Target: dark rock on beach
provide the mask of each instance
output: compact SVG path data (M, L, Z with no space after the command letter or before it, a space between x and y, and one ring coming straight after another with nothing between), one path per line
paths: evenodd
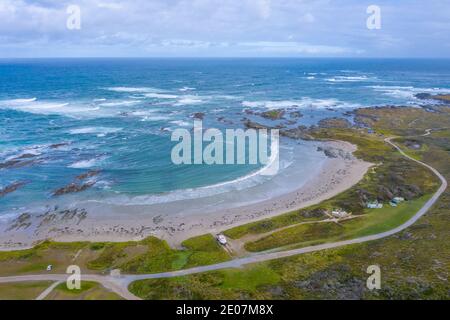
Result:
M324 152L325 155L329 158L340 158L348 160L352 160L353 158L352 154L349 152L344 151L344 150L331 147L318 147L317 150L319 152Z
M12 221L8 228L7 227L6 231L18 230L22 228L25 229L29 228L32 224L31 219L31 215L28 213L23 213Z

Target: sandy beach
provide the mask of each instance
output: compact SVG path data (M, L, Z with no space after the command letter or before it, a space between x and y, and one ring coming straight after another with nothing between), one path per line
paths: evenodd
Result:
M315 142L315 147L331 150L334 154L333 158L322 156L321 165L317 167L311 177L296 186L295 182L302 173L301 168L291 165L279 176L258 185L242 190L217 194L198 199L189 199L151 205L145 204L125 204L120 205L96 201L81 202L65 207L53 207L40 214L24 213L1 224L0 249L9 250L29 247L37 242L47 239L62 241L117 241L140 240L151 235L166 240L172 247L179 247L182 241L191 237L208 233L214 234L233 227L267 218L322 202L348 189L360 181L372 164L357 159L351 154L357 149L354 145L339 141ZM285 184L291 188L284 188Z

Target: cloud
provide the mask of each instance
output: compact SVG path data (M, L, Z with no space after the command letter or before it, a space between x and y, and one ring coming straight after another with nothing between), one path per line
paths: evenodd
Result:
M416 0L399 0L394 3L387 0L379 0L378 4L382 9L382 29L374 31L366 29L367 7L370 3L358 0L197 0L35 0L0 0L0 56L72 56L76 55L97 56L150 56L155 55L192 56L285 56L289 55L296 56L426 56L433 55L450 56L450 51L446 45L450 31L447 14L450 10L450 4L437 0L424 1ZM82 29L78 31L66 29L67 14L66 9L69 4L77 4L81 7Z
M100 2L96 5L100 8L104 8L112 10L119 10L123 8L124 7L123 4L119 3L111 2Z

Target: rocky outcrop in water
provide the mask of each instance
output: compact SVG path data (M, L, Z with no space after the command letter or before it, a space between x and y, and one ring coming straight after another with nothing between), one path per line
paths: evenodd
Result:
M101 172L101 170L91 170L87 172L76 177L75 179L78 180L86 180L86 179L94 177L100 174Z
M69 145L69 143L65 142L61 142L63 143L56 143L49 146L50 149L55 149L65 146Z
M99 175L101 171L99 170L91 170L87 172L82 174L74 178L75 182L69 184L63 187L58 189L53 192L53 196L59 196L71 193L76 193L84 191L92 187L96 184L96 181L92 180L92 178Z
M296 119L303 117L303 114L299 111L293 111L289 113L290 117Z
M270 127L260 124L256 122L250 121L249 119L245 119L244 122L245 127L248 129L258 129L256 130L263 129L270 129Z
M71 193L77 193L88 189L92 187L95 183L96 182L87 182L89 183L84 183L80 184L72 183L66 186L56 190L53 194L54 196L58 196Z
M197 112L193 114L192 117L193 118L197 120L203 120L205 116L205 113L201 112Z
M16 158L0 163L0 169L15 169L33 165L37 164L41 162L39 159L35 159L35 156L30 154L26 154Z
M415 96L417 99L426 100L433 100L443 102L443 103L450 104L450 94L443 94L433 95L429 93L420 93L415 95Z
M23 182L16 182L5 187L6 188L0 189L0 197L6 196L5 195L13 192L27 184L29 182L25 182L21 181Z
M260 113L259 115L264 118L272 120L278 120L283 119L284 116L286 112L284 109L277 109L275 110L271 110Z

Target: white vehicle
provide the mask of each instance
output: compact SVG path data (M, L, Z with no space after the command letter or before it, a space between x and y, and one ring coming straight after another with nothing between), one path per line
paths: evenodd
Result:
M225 236L221 234L217 236L217 240L218 240L220 244L225 245L227 244L227 240Z

